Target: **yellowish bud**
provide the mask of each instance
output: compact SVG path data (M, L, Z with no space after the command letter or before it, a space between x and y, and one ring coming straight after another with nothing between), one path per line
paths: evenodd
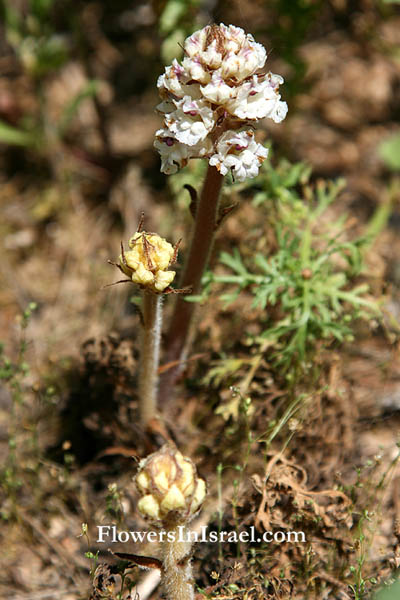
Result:
M168 242L157 234L142 232L138 232L129 240L129 245L130 249L122 253L119 258L119 263L122 270L135 283L156 293L162 293L172 282L175 276L175 272L167 270L174 258L175 251L173 246Z
M156 474L153 479L154 484L157 488L159 492L163 493L167 492L169 488L169 484L168 475L164 472L161 471Z
M128 270L134 270L134 271L138 269L140 262L140 258L137 252L133 250L129 250L124 252L125 258L125 264L121 257L123 256L120 256L120 261L124 267Z
M189 458L185 457L173 446L167 444L151 455L141 463L136 479L138 489L145 496L138 502L138 508L142 515L160 524L174 524L188 521L199 509L206 495L206 486L204 480L198 478L195 466Z
M152 461L148 460L147 467L148 465L148 472L152 482L155 487L157 492L163 494L167 493L177 476L177 465L173 456L168 453L161 453L161 451L152 455L153 459Z
M157 291L161 292L167 288L172 282L175 276L176 272L174 271L158 271L155 276L154 285L154 286Z
M143 470L136 478L136 483L139 489L142 493L145 493L149 488L149 476Z
M129 240L129 247L138 255L138 259L141 263L146 258L146 254L150 254L150 259L154 262L157 269L164 270L169 266L174 254L174 249L171 244L157 234L142 232L138 232ZM145 248L145 241L146 239L148 246L147 251Z
M179 485L186 495L192 494L195 488L195 478L196 474L194 465L190 460L185 458L179 453L177 453L176 460L178 464L182 470L182 476L181 474Z
M141 263L139 263L137 269L133 272L131 277L133 282L146 287L153 287L153 285L155 278L154 274Z
M165 511L173 511L181 509L185 507L185 497L178 487L174 484L170 488L167 493L164 497L161 503L161 509Z
M160 513L160 509L159 504L153 495L149 494L144 496L139 500L138 505L138 510L143 516L148 517L153 520L159 519Z
M192 501L191 510L195 513L202 504L205 498L206 494L206 485L204 480L202 479L198 479L195 492Z

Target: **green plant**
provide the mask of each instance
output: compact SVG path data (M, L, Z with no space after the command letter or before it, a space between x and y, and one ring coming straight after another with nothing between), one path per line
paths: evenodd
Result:
M381 158L389 169L396 172L400 171L400 134L397 133L389 137L382 142L379 147L379 153Z
M263 189L254 196L253 203L265 211L265 225L260 233L259 245L266 247L263 252L254 252L245 245L242 252L236 247L232 253L222 252L218 261L225 269L223 273L207 273L202 295L191 297L187 301L203 301L215 286L225 289L219 296L225 307L232 305L241 293L247 291L253 298L251 306L263 310L263 330L253 340L260 345L267 342L273 346L272 359L284 372L300 369L307 372L309 361L320 342L330 343L335 340L339 342L352 339L352 322L357 318L371 319L379 314L378 306L366 297L368 287L366 283L353 284L353 278L361 273L362 265L362 247L371 239L365 236L351 241L346 240L345 214L332 223L326 213L345 184L341 181L328 183L320 180L314 187L308 183L310 172L304 164L290 165L284 161L275 171L268 163L253 184ZM263 238L270 225L275 233L272 244ZM299 196L298 189L302 184L304 199Z
M98 81L89 77L80 90L66 103L57 123L49 119L48 96L44 83L66 63L70 55L73 38L69 23L65 23L65 31L61 32L57 30L55 15L60 8L58 0L32 0L23 8L10 0L4 0L0 8L4 23L7 41L14 51L20 66L31 82L34 95L37 102L37 111L27 114L23 114L16 124L10 124L0 119L0 142L9 145L33 149L39 156L45 156L52 162L55 146L66 137L71 123L83 101L89 98L92 99L97 110ZM62 8L68 13L66 5Z
M19 446L20 441L19 426L21 415L24 410L24 382L29 372L29 366L25 359L27 347L26 331L31 317L37 306L33 301L23 313L20 320L21 333L17 357L14 362L4 354L4 348L0 344L0 380L8 385L11 395L11 406L8 436L8 454L0 472L0 481L2 489L9 501L9 506L5 505L0 516L7 519L17 517L18 511L17 494L23 483L22 475L23 467L20 459Z
M364 510L357 524L357 530L358 534L356 542L356 546L358 554L356 566L350 566L349 569L355 580L354 584L348 584L353 594L355 600L363 600L368 590L370 584L374 585L378 582L375 577L365 577L363 573L367 554L367 549L368 541L365 534L365 524L371 522L371 518L368 510Z
M299 49L304 42L309 31L312 27L321 12L323 4L320 0L271 0L268 7L273 10L274 15L266 26L266 32L271 49L279 47L281 57L290 67L286 87L286 92L289 97L294 97L306 87L306 80L307 65Z
M392 582L388 583L386 587L379 591L374 600L397 600L400 596L400 581L398 578L397 581Z
M30 0L27 14L13 2L9 0L4 0L2 10L6 31L7 40L14 49L25 70L36 78L40 77L53 71L63 65L67 57L67 48L66 39L57 34L54 23L55 0Z
M118 485L115 482L108 485L108 493L106 497L106 508L105 512L107 516L115 520L118 526L120 526L124 519L124 513L122 501L123 495L122 491L118 489Z
M347 490L355 505L361 507L354 514L358 516L356 527L356 538L354 546L356 553L356 564L348 567L355 583L348 584L354 595L355 600L363 600L369 593L372 585L377 585L377 580L375 576L365 574L367 558L369 554L374 536L376 535L382 514L383 496L390 480L394 477L400 458L400 442L397 442L397 453L381 474L378 470L378 479L374 478L375 470L381 463L382 458L379 454L372 460L368 460L365 465L356 469L357 477L355 484Z
M88 532L88 527L87 523L81 523L81 533L76 537L84 537L87 543L88 549L84 556L91 561L90 578L93 580L96 570L98 564L98 560L99 550L95 554L90 551L90 540Z
M199 0L167 0L159 17L159 28L161 35L165 37L161 47L161 54L163 61L167 64L172 61L176 55L177 47L182 45L186 36L192 31L192 29L195 12L198 8L200 3Z

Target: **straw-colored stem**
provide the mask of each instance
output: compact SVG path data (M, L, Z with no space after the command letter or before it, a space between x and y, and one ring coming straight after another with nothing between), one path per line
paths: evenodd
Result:
M186 526L174 526L166 529L166 537L162 544L162 554L163 568L162 581L165 594L167 600L194 600L194 590L192 574L191 559L190 554L192 543L186 539L188 532Z
M193 235L190 249L180 284L182 288L192 286L192 294L197 294L201 287L201 280L209 259L213 243L217 219L220 193L224 177L213 166L209 166L207 172L202 191L196 210L196 214ZM196 304L187 301L182 297L178 295L166 339L166 362L184 360L188 345L189 335ZM168 371L168 378L174 380L179 369Z
M143 427L146 427L150 420L155 418L156 412L160 343L162 320L162 295L157 295L145 289L142 293L142 309L143 321L140 364L139 381L139 398L140 416Z

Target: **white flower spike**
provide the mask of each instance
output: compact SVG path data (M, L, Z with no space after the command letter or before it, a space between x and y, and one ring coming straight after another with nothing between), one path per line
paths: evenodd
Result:
M185 56L181 64L176 60L165 69L165 73L159 77L157 85L163 101L157 109L164 114L164 128L157 131L155 145L161 156L161 171L170 175L187 164L189 159L205 157L224 175L230 170L238 181L257 176L260 165L267 156L268 151L254 140L254 128L259 119L268 118L279 124L287 115L287 104L280 99L279 86L284 82L281 76L260 71L264 67L267 57L266 49L238 26L220 24L207 26L188 37L184 45Z

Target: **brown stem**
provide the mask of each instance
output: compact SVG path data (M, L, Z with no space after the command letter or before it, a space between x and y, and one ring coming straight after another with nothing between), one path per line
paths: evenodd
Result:
M191 246L180 285L183 288L191 286L193 295L200 291L202 277L208 262L213 243L218 210L219 198L223 181L223 177L214 166L209 166L207 172L202 191L198 204ZM166 362L178 361L183 359L188 343L190 328L196 304L185 301L182 297L178 296L177 298L166 339ZM173 383L179 372L179 366L168 371L164 379L164 383L168 382L166 387Z

